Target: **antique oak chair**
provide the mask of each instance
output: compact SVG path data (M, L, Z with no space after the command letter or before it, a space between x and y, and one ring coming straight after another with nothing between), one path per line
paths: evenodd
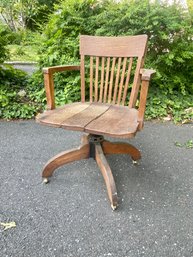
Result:
M110 167L106 159L105 155L112 154L129 154L134 162L141 158L140 150L129 144L121 142L111 142L104 139L104 135L115 138L131 138L135 136L136 132L143 128L144 114L150 77L155 71L143 69L144 59L147 46L147 35L115 37L103 37L82 35L80 38L80 52L81 60L80 65L59 66L43 68L47 102L47 111L37 116L36 120L42 124L49 125L66 129L85 132L82 137L80 148L73 149L60 153L48 161L43 170L42 176L45 183L48 183L48 178L52 176L54 170L63 165L71 162L92 157L94 158L101 171L105 181L112 209L116 209L118 202L116 186L114 180ZM81 102L68 104L58 108L55 107L53 74L57 72L67 71L80 70L81 78ZM90 64L88 69L89 77L89 101L85 100L85 91L87 68L87 58Z

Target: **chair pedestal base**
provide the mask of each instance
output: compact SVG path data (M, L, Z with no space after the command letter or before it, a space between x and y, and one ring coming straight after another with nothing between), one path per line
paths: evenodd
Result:
M43 169L42 175L44 183L48 183L48 178L52 176L53 172L59 167L65 164L75 161L83 159L94 158L103 176L107 189L108 194L112 209L115 210L118 204L117 192L115 183L113 175L105 156L107 154L129 154L134 162L141 158L141 155L139 150L133 146L127 143L119 142L115 142L115 143L104 140L103 136L95 135L83 135L81 139L81 143L80 147L63 152L55 156L49 160Z

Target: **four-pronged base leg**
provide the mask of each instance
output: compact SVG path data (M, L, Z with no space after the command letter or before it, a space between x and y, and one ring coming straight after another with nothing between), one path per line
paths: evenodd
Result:
M95 159L100 169L106 184L108 194L111 205L111 207L114 211L117 207L118 203L117 192L115 183L113 175L109 165L103 152L102 148L100 144L96 144L95 149L96 152L94 153L96 154Z
M48 161L43 170L42 176L44 183L48 183L48 178L53 175L54 170L63 165L77 160L86 159L91 157L95 159L97 164L100 169L106 184L109 199L113 210L117 209L118 203L117 192L115 183L113 175L105 156L107 154L129 154L134 162L141 158L141 155L139 150L133 146L129 144L121 142L116 142L114 143L104 140L102 136L94 135L82 135L82 143L80 147L69 151L65 151L57 155Z
M139 150L135 147L132 145L128 143L120 142L112 142L105 140L102 142L102 146L104 154L126 154L130 155L133 161L136 161L140 159L141 158L141 154Z
M80 147L66 151L62 152L63 153L58 154L49 160L45 166L44 166L42 174L43 181L45 181L45 183L48 183L48 178L52 176L53 172L59 167L65 164L75 161L89 158L90 148L88 138L88 136L84 135L83 135L82 139L82 143Z

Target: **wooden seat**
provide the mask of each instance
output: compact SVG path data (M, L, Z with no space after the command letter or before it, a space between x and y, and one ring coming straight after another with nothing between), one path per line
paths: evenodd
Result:
M147 35L119 37L104 37L86 36L82 35L80 38L80 49L81 61L80 65L56 66L43 69L47 101L47 110L43 113L38 115L36 119L39 123L60 128L77 131L81 131L87 133L82 136L82 142L79 148L63 152L57 155L47 162L43 170L42 176L47 183L49 177L53 175L54 170L63 165L70 162L91 157L95 159L103 175L107 188L108 194L113 210L117 207L118 203L117 192L113 176L110 168L105 157L106 154L120 154L122 153L130 155L134 162L141 158L139 150L130 144L121 142L112 143L104 139L104 135L116 138L131 138L135 136L136 132L142 129L147 95L150 77L155 71L143 69L144 60L147 44ZM80 70L81 74L81 102L64 105L56 108L54 97L54 83L53 74L56 72L68 71L66 70ZM86 75L89 79L89 99L85 99ZM89 62L89 70L86 69L87 65Z
M64 107L48 111L44 113L37 116L37 120L41 123L43 123L71 130L81 131L92 134L104 135L122 138L130 138L134 136L138 128L139 123L137 119L138 117L138 111L133 108L129 109L128 107L122 106L116 106L108 104L96 103L76 103L72 104L66 105Z

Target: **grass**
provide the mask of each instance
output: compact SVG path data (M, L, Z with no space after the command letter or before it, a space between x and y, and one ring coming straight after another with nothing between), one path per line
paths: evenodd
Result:
M38 61L38 57L37 50L38 52L37 46L33 45L8 45L8 49L10 53L10 56L9 61L27 61L34 62Z

